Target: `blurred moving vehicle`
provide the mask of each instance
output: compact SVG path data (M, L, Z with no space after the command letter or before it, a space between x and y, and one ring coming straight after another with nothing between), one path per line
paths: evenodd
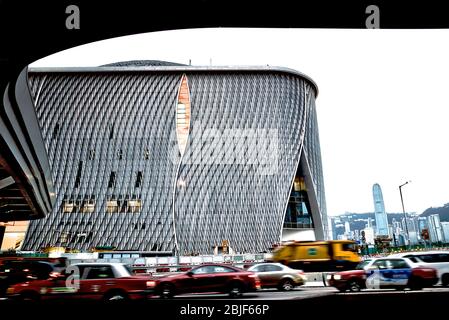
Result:
M355 270L338 272L327 276L328 283L342 292L348 290L353 292L357 292L364 288L375 289L382 289L386 288L399 289L409 288L413 290L420 290L425 287L430 287L436 284L438 281L437 271L432 268L427 268L416 265L410 260L406 258L378 258L364 261L357 266Z
M7 288L12 285L23 282L34 280L41 280L48 279L52 274L61 272L63 270L63 266L58 262L53 263L46 261L42 261L35 259L2 259L0 262L0 297L5 297Z
M429 251L425 252L421 251L422 252L411 252L395 254L388 256L391 257L402 257L407 258L417 265L424 267L428 267L436 269L438 274L439 282L438 283L444 286L449 286L449 251Z
M346 240L336 240L334 241L296 241L279 247L274 250L271 260L288 266L295 269L300 269L306 271L329 271L350 270L354 268L362 261L358 253L358 247L356 241Z
M237 297L243 295L241 293L255 291L260 289L260 282L258 276L254 273L235 267L229 265L215 264L206 264L193 268L189 271L184 273L166 276L157 279L154 284L155 292L162 298L170 298L176 295L191 293L227 293L232 297Z
M287 291L293 290L297 286L301 286L306 282L306 278L305 274L303 270L297 270L281 264L279 263L260 263L248 268L248 271L254 272L260 280L260 284L262 288L276 288L280 290Z
M123 264L119 263L80 263L69 266L63 274L55 274L46 279L22 282L11 286L7 289L7 297L11 299L28 300L37 301L43 299L84 299L103 300L107 301L114 300L141 299L147 298L149 294L153 292L154 281L146 277L132 276L129 269Z

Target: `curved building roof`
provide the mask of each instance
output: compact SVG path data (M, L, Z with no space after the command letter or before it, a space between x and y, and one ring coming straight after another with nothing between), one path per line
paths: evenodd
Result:
M266 72L280 72L298 76L306 80L313 86L316 96L318 96L318 87L314 80L305 74L293 69L285 67L273 66L266 65L262 66L196 66L184 65L175 63L156 60L137 60L133 61L127 61L104 65L99 67L63 67L29 68L29 72L62 72L66 73L75 72L118 72L122 71L143 72L159 71L192 72L218 71L225 72L233 71Z

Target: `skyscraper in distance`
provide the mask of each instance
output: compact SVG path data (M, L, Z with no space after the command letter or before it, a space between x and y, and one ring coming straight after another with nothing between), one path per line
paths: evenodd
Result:
M386 215L382 191L380 185L376 183L376 184L373 185L373 196L375 212L376 228L376 235L389 235L388 224L387 213Z

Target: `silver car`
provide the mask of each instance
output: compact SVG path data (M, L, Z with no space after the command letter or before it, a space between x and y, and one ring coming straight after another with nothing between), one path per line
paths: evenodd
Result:
M288 291L292 290L294 287L303 285L306 281L306 277L303 271L294 269L279 263L261 263L250 267L248 270L256 273L260 280L262 288L278 288L279 290Z

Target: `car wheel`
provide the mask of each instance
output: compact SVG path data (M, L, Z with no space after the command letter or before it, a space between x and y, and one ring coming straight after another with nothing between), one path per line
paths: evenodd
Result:
M408 287L412 290L422 290L423 288L422 280L418 277L414 277L410 278Z
M446 287L447 286L449 286L449 274L444 274L442 277L442 285Z
M360 292L361 290L361 286L359 282L355 280L350 280L352 281L349 281L348 285L348 289L352 292Z
M284 279L281 283L279 287L279 290L285 291L289 291L293 290L294 286L293 282L289 279Z
M235 298L241 296L243 292L242 288L242 284L238 282L233 282L230 284L229 291L229 296L233 298Z
M109 292L104 296L104 300L107 301L124 301L128 300L128 297L126 293L121 291L111 291L113 292Z
M171 298L174 296L174 288L172 284L168 283L164 283L161 285L160 292L160 298L166 299Z

